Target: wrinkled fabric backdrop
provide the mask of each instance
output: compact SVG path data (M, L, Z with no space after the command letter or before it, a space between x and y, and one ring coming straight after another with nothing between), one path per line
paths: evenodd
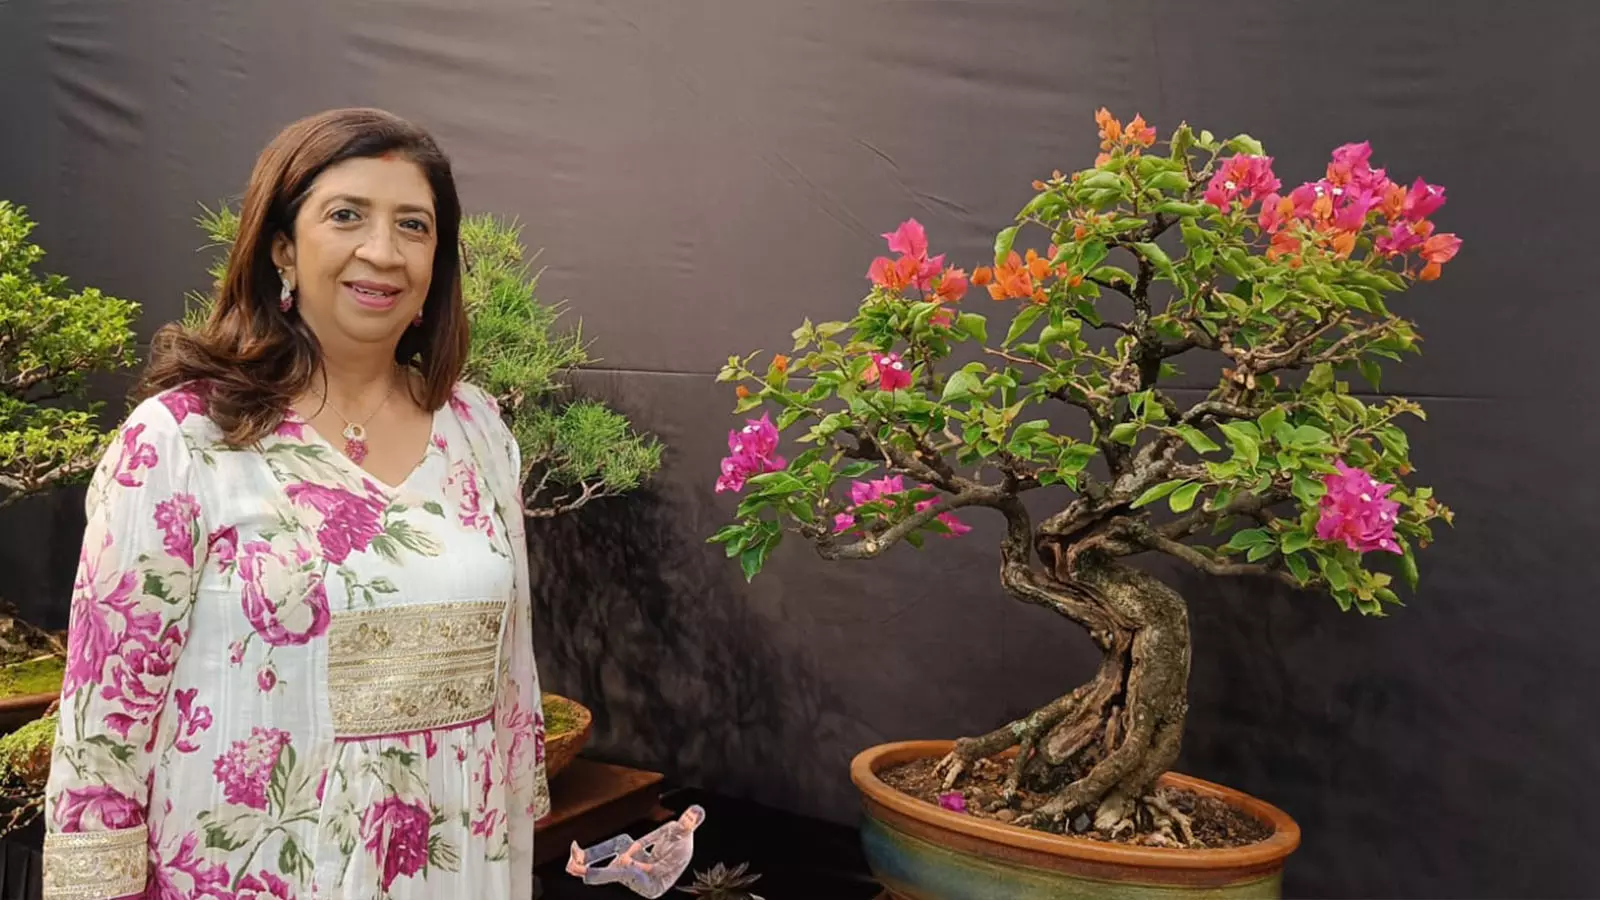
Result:
M467 208L518 217L541 255L543 299L571 301L602 361L579 381L667 442L667 468L646 492L534 529L539 657L547 684L596 710L595 752L800 812L851 821L857 812L846 763L872 742L982 732L1090 675L1093 647L1071 624L1004 598L996 586L996 522L923 555L904 547L879 563L825 564L803 546L787 545L753 587L704 540L734 506L712 490L732 397L712 376L730 353L783 348L800 319L846 317L862 294L879 233L914 215L954 263L976 265L1041 175L1093 160L1095 107L1145 115L1165 137L1181 118L1222 135L1248 131L1266 143L1288 185L1316 176L1337 143L1368 138L1396 178L1423 175L1450 191L1439 223L1467 240L1445 277L1396 303L1426 335L1426 354L1388 372L1386 387L1425 402L1430 420L1410 427L1419 472L1460 515L1423 559L1423 594L1384 622L1340 613L1331 601L1255 583L1211 581L1158 563L1190 600L1195 635L1192 709L1181 769L1254 793L1290 811L1306 832L1287 885L1295 896L1548 896L1590 893L1597 751L1595 509L1593 214L1600 129L1592 112L1600 8L1575 3L1212 3L611 0L221 4L0 0L0 195L30 207L51 269L145 304L141 337L180 313L183 292L206 284L196 205L238 196L256 152L287 121L333 105L381 105L432 128L454 160ZM1 520L5 594L56 626L64 625L83 517L79 490L8 509ZM965 303L994 317L1002 311L978 290ZM100 390L114 399L129 380L112 378Z

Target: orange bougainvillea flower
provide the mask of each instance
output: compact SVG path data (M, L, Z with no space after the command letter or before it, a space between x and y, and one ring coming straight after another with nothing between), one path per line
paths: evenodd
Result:
M1352 231L1344 231L1336 233L1331 240L1330 245L1339 259L1348 258L1354 249L1356 241L1356 233Z
M1047 273L1048 267L1047 261L1039 260L1036 252L1029 250L1030 262L1026 262L1014 251L1010 252L1004 265L995 268L993 272L993 282L986 285L991 297L996 300L1031 298L1035 292L1033 275L1030 270L1032 261L1038 261Z
M936 287L935 292L940 301L954 303L962 299L968 289L969 282L967 274L963 269L956 267L950 267L945 270L940 277Z
M1074 226L1073 235L1074 240L1082 240L1088 233L1086 226L1080 223Z
M975 269L971 277L971 284L979 286L986 286L992 283L993 279L993 274L990 267L984 266Z
M1123 131L1121 123L1111 115L1106 108L1102 107L1095 114L1095 120L1099 129L1099 134L1103 141L1102 148L1108 150L1121 139Z
M790 360L786 355L780 354L775 354L772 365L775 370L779 372L787 372Z
M1267 258L1274 261L1285 255L1292 254L1299 251L1301 243L1300 239L1287 231L1280 231L1273 236L1270 246L1266 253Z
M1141 115L1137 114L1126 128L1126 134L1129 141L1143 147L1148 147L1154 144L1156 136L1155 129L1147 125Z
M740 385L736 387L736 396L742 400L747 398L750 396L750 392L746 386Z
M1049 261L1041 257L1033 248L1026 251L1026 264L1029 276L1036 281L1043 281L1050 273Z
M1425 240L1419 254L1427 263L1419 274L1419 279L1425 281L1435 280L1440 276L1443 264L1451 260L1457 253L1461 244L1461 239L1453 233L1433 234Z

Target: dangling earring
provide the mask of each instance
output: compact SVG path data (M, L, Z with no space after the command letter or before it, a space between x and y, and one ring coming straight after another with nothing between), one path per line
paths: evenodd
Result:
M411 323L411 327L420 327L423 322L423 311L419 309Z
M294 299L293 286L290 279L284 276L283 270L279 270L281 285L279 304L280 310L285 313L289 312L293 305Z

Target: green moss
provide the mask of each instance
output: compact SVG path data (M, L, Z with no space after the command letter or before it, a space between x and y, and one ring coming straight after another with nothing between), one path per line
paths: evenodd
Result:
M64 676L65 660L56 655L0 667L0 697L14 697L38 694L59 693Z
M0 738L0 775L9 775L28 765L29 761L47 759L57 728L57 715L53 714L29 722L16 731Z
M562 734L576 730L579 726L580 718L571 702L545 694L542 698L542 704L547 740Z

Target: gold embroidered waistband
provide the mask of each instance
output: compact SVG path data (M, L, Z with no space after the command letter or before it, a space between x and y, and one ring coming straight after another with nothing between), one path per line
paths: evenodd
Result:
M347 739L397 734L456 725L484 718L492 712L495 697L497 649L507 602L500 600L393 607L335 613L329 625L329 691L335 737Z
M44 900L103 900L141 894L145 891L148 860L148 830L144 824L137 827L107 831L46 834L44 843L42 883Z

